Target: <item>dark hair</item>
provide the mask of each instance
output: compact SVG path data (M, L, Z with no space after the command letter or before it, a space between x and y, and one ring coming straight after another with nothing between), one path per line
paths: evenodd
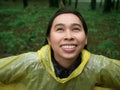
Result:
M46 35L46 39L45 44L48 44L47 38L50 34L51 29L54 19L58 16L62 14L69 13L71 13L75 15L79 18L82 23L86 36L88 32L88 29L85 21L81 14L77 11L68 7L64 7L64 8L59 9L54 15L51 19L49 23L48 24ZM87 45L83 48L86 49L87 49Z

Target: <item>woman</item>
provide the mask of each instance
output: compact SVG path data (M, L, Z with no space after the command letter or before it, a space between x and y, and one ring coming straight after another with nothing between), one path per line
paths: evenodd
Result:
M92 54L88 51L87 50L87 27L85 22L83 18L80 14L79 12L72 10L68 8L64 8L57 11L49 23L46 35L46 45L41 48L38 52L32 52L6 58L1 59L0 62L0 90L13 90L12 86L18 90L93 90L95 86L108 87L118 90L120 89L120 61L111 59L104 56Z

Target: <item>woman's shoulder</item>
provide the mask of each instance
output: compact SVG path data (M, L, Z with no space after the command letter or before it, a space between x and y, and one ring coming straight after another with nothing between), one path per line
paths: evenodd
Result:
M10 63L8 64L13 63L19 63L17 62L23 63L27 63L38 62L39 61L38 54L37 52L26 52L28 53L24 53L17 55L16 55L5 57L0 59L0 63L5 64Z
M97 68L98 66L99 69L102 68L113 66L119 66L120 68L120 60L115 59L111 58L108 57L103 55L91 54L89 61L90 64L88 65L91 65Z
M103 62L107 61L105 62L109 61L107 62L111 61L109 62L113 61L112 62L116 61L114 62L118 61L119 63L120 60L119 60L112 58L102 55L95 54L91 53L90 59L100 61L105 61Z

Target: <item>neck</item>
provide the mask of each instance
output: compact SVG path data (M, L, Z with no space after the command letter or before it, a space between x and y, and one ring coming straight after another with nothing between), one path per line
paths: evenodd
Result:
M59 64L61 66L66 69L69 69L71 67L75 60L64 60L66 59L62 60L64 59L60 60L61 59L57 60L59 59L55 59Z
M53 52L53 50L51 50L51 54L55 61L61 66L66 69L69 69L77 59L79 56L80 54L80 60L81 58L81 53L77 56L75 57L77 58L72 59L74 58L69 59L61 58L56 58Z
M61 58L58 59L53 56L55 61L62 67L66 69L70 69L72 65L76 62L76 60L81 60L81 55L78 55L77 57L73 59L69 59ZM81 62L82 61L80 61L80 62Z

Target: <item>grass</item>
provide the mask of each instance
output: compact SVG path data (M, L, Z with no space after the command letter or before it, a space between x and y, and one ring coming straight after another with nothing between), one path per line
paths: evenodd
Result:
M58 8L49 8L47 3L45 2L39 3L41 2L32 2L31 0L29 7L28 7L25 9L22 8L22 4L18 2L18 4L16 1L16 4L3 2L1 6L0 7L0 57L3 57L18 54L30 51L36 51L41 48L44 43L45 39L45 34L48 22L50 19L50 18L57 9ZM120 34L120 16L119 12L115 12L115 11L112 12L107 14L103 14L101 10L102 9L97 8L96 12L89 9L89 5L85 3L80 3L80 5L79 4L78 9L84 17L88 26L89 31L88 36L88 49L93 53L97 54L101 54L109 57L112 58L120 59L120 45L119 41L120 37L119 32ZM9 5L4 5L4 4L8 4Z

